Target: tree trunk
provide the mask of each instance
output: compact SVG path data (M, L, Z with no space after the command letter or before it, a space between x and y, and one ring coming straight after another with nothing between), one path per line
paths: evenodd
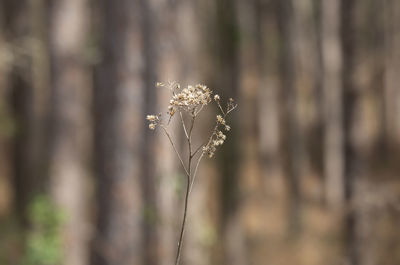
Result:
M294 41L295 41L293 18L293 4L291 0L286 0L282 1L278 1L278 25L280 33L281 48L280 49L280 60L281 96L282 104L281 115L282 131L283 135L281 138L283 157L283 165L284 173L287 179L289 201L288 210L288 226L290 235L296 235L300 230L300 204L301 200L300 187L301 161L301 155L299 133L299 126L297 117L298 105L298 92L296 88L295 59Z
M99 14L104 23L99 26L101 34L100 46L101 60L96 69L95 77L95 171L98 180L97 189L97 238L95 239L92 260L93 265L118 265L143 264L145 257L143 223L143 215L146 211L142 188L142 150L147 147L142 144L144 130L143 126L146 112L144 113L145 83L142 74L145 70L144 44L149 45L144 38L140 25L145 11L140 0L126 0L110 1L104 0L99 3Z
M153 135L151 131L145 130L141 147L143 154L141 158L142 173L141 180L144 203L144 213L143 226L144 240L143 244L144 248L144 263L147 265L154 265L158 264L159 256L159 252L158 237L156 228L157 208L156 184L154 151L155 143ZM155 85L157 81L156 78L158 57L156 53L156 48L155 27L156 23L153 18L157 7L159 3L152 3L151 1L141 0L140 7L142 10L142 14L140 22L142 35L142 41L144 61L143 77L144 103L142 107L143 118L141 127L147 129L148 121L144 119L145 115L151 113L158 113L155 109L157 101Z
M398 48L400 44L400 31L397 25L400 23L400 5L398 1L394 0L384 1L385 23L385 65L384 88L385 124L384 122L385 130L385 138L388 140L398 144L400 143L400 118L397 114L400 110L400 91L398 87L400 80L400 51Z
M52 130L49 171L51 194L61 209L67 216L62 232L65 259L63 264L72 265L86 265L88 260L89 226L88 212L89 186L90 177L89 172L91 134L90 127L91 122L90 117L91 87L88 65L84 54L88 31L89 22L88 17L88 0L57 0L52 3L50 25L50 43L52 66L52 96L51 125Z
M13 98L13 108L15 123L18 129L14 134L13 167L16 210L23 224L27 224L27 206L34 195L43 189L45 185L46 165L44 143L48 109L48 100L43 95L49 86L48 77L48 58L46 50L46 38L43 29L46 17L42 14L45 8L40 6L40 2L29 1L7 2L9 12L5 15L9 32L9 50L12 54L10 64L11 73L9 81Z
M11 51L9 50L10 46L6 37L5 14L5 6L3 2L0 5L0 57L3 59L0 59L0 133L0 221L3 217L7 217L10 213L12 209L12 202L13 198L11 182L12 171L11 170L11 158L9 154L11 153L11 144L12 134L14 133L9 101L10 99L10 94L9 77L11 65L10 58Z
M358 220L357 209L355 208L357 195L357 187L361 179L362 173L362 163L358 152L354 135L356 120L356 114L359 97L359 91L356 86L354 79L354 73L356 65L356 43L355 39L356 29L355 20L356 0L341 0L341 42L343 54L342 83L343 81L343 100L344 144L345 142L344 151L345 163L344 167L345 181L345 196L347 208L345 220L345 244L348 264L359 265L360 263L359 243L357 230Z
M340 42L340 1L334 1L324 0L322 3L322 39L323 73L323 87L324 125L324 156L325 193L328 204L334 207L341 207L344 201L344 184L343 129L343 122L342 107L343 109L342 81L341 77L342 71L342 56Z

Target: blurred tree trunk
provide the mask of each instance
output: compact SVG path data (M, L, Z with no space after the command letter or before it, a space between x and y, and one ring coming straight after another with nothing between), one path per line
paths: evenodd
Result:
M234 129L228 133L228 139L223 147L216 155L216 164L212 159L204 158L197 184L197 192L193 194L193 202L197 204L196 212L207 210L207 214L200 222L196 220L196 227L203 230L203 234L196 232L198 241L202 241L203 249L208 259L196 264L237 264L243 261L243 247L242 229L240 225L238 198L239 186L238 141L236 141L240 125L237 121L237 114L235 110L227 121ZM237 101L239 93L239 29L237 11L238 1L231 1L219 0L217 1L203 1L202 5L198 5L202 11L200 19L208 22L200 33L202 38L207 38L215 41L207 43L207 51L200 50L196 60L204 65L203 74L207 83L215 93L220 95L224 103L231 97ZM210 121L215 120L215 109L211 109L204 120L209 120L203 124L202 135L210 134ZM203 235L208 230L208 239ZM203 56L205 51L207 56ZM198 217L202 214L197 213Z
M13 165L15 197L16 208L23 223L27 225L26 206L35 194L44 189L46 176L45 135L48 110L48 93L49 85L48 74L49 70L48 61L46 32L44 27L46 23L45 8L41 1L29 0L25 1L5 1L7 12L5 16L9 41L9 51L11 56L10 67L11 72L9 80L12 95L15 123L18 130L15 131L14 140Z
M143 152L141 159L141 168L142 172L141 176L144 204L144 218L142 222L143 230L144 263L147 265L154 265L158 264L159 256L159 248L157 231L156 227L157 217L157 203L155 167L155 142L151 131L145 130L140 148ZM143 81L144 103L142 107L142 128L148 129L148 121L144 119L145 115L151 113L158 113L155 108L157 101L156 93L155 89L158 57L156 53L156 42L155 29L156 21L153 19L156 13L156 9L161 3L144 0L140 0L140 6L142 13L140 22L142 35L142 43L144 60Z
M279 105L278 100L279 96L278 79L276 75L279 70L276 64L278 60L277 53L277 48L274 44L278 35L276 19L276 6L273 0L254 0L254 11L256 15L256 29L257 53L257 59L259 75L259 86L257 98L258 102L257 114L259 118L259 139L260 143L259 150L262 161L263 170L268 176L268 180L275 175L275 179L280 173L280 162L279 154L280 150L279 119ZM265 184L265 188L269 188L269 185Z
M343 81L343 105L344 138L345 144L344 148L345 166L344 170L345 178L345 198L348 206L345 221L345 243L347 258L347 262L354 265L360 265L359 244L357 230L358 218L356 206L357 191L362 175L362 163L355 136L355 132L357 123L356 116L357 106L359 98L360 89L357 88L354 78L356 63L356 25L355 21L356 17L356 0L341 0L341 42L343 54L342 83Z
M141 23L144 15L143 2L138 0L126 0L110 1L104 0L99 3L99 18L104 22L98 25L101 33L100 42L101 61L96 68L95 77L95 171L98 179L97 188L97 236L95 240L92 261L92 265L118 265L143 264L145 257L143 225L143 215L146 210L144 202L142 187L142 150L147 147L143 143L143 127L145 116L144 110L145 84L142 74L145 70L146 58L144 44L149 45L141 31Z
M241 51L240 27L238 19L240 14L244 14L253 1L249 1L249 6L241 5L240 1L234 0L230 1L218 0L216 4L216 36L217 43L215 52L217 56L215 79L216 93L220 93L224 102L231 98L242 103L239 108L242 114L235 110L226 122L234 129L228 133L228 140L217 156L217 169L219 180L217 193L220 206L218 230L222 237L222 253L214 253L215 263L232 264L246 264L244 229L241 226L239 195L241 178L248 177L253 184L261 179L258 169L257 150L256 142L257 138L257 104L244 104L254 102L258 88L253 80L242 80L243 75L241 67L246 68L246 72L255 71L253 75L247 76L251 79L257 72L256 65L249 66L247 59L251 59L253 54L249 54L245 57L241 57L243 50ZM247 143L244 147L238 139L242 139ZM241 86L246 88L245 92L239 90ZM239 151L243 147L242 160ZM248 172L251 167L252 173Z
M264 259L268 249L265 235L271 233L268 212L271 211L265 194L271 195L271 190L276 188L276 174L279 167L279 142L277 138L278 124L278 109L276 104L277 94L277 81L271 73L277 70L273 67L270 42L276 35L275 25L271 21L272 8L271 1L256 0L252 1L236 1L235 17L230 18L234 21L226 24L234 24L236 28L232 37L225 33L225 42L232 42L234 62L237 66L232 71L231 75L238 84L225 92L230 95L234 94L238 95L239 106L232 119L240 121L233 125L235 129L230 148L224 147L225 165L234 161L235 167L230 167L230 172L225 170L225 181L221 187L229 192L224 206L223 227L225 248L225 264L258 264ZM235 178L233 183L230 179L233 174ZM231 88L228 84L224 88ZM224 62L230 63L225 58Z
M88 249L90 235L89 230L88 201L90 176L89 172L91 133L90 127L91 123L90 118L91 86L88 63L85 59L85 50L89 25L88 14L88 0L57 0L52 2L50 13L50 45L52 69L52 74L51 139L51 143L49 169L51 193L56 202L67 217L62 231L64 259L64 264L71 265L85 265L88 261Z
M296 235L300 230L300 208L301 202L300 185L301 163L301 155L299 133L299 126L297 117L298 103L298 92L296 87L295 58L295 52L294 47L295 37L293 15L293 4L291 0L278 1L278 23L281 47L280 50L280 58L281 98L281 126L282 135L281 140L283 156L283 161L282 166L284 170L284 174L287 179L289 202L288 209L288 231L290 235Z
M10 46L6 37L5 3L1 1L0 6L0 81L0 221L10 213L12 208L12 202L13 196L12 192L11 179L12 174L11 169L11 156L9 155L11 152L11 137L13 133L13 124L11 116L9 100L10 100L10 94L9 77L11 66L11 61L10 63L11 55Z
M15 207L19 220L26 226L28 222L26 214L26 209L29 201L32 197L35 185L33 164L31 154L31 145L32 139L30 134L32 125L29 121L33 113L32 109L31 98L32 89L29 84L29 69L25 43L24 42L27 38L29 19L26 0L17 2L13 1L4 1L9 14L5 14L5 20L9 29L9 45L12 55L10 63L12 67L11 68L9 83L12 94L12 104L13 118L18 129L13 138L13 171L14 175L13 180L13 185L15 196Z
M295 70L293 97L294 97L293 116L296 123L297 131L296 142L297 155L298 173L300 191L301 195L304 199L311 196L309 186L310 181L315 181L314 177L311 173L311 160L310 153L306 148L307 134L312 123L312 118L310 105L313 91L315 68L316 57L318 56L315 47L316 39L311 17L312 11L312 0L296 0L291 3L292 7L288 14L292 17L288 23L292 27L291 31L293 35L293 44L290 44L293 50L292 55L294 56L292 60L294 72Z
M49 9L46 0L29 0L31 34L28 45L31 58L31 84L33 89L32 98L33 106L32 129L33 139L32 147L33 151L32 156L36 167L35 172L36 175L35 180L39 185L38 190L43 192L48 181L47 177L48 155L49 145L47 140L49 135L48 130L49 125L50 95L50 64L48 38Z
M343 122L342 107L343 109L342 81L341 77L342 71L342 58L340 42L340 1L322 0L322 37L323 83L323 91L324 123L324 162L325 190L326 198L329 205L336 207L342 206L344 199L344 181L343 132Z
M385 56L384 97L385 115L384 113L385 121L384 125L385 127L385 138L390 141L392 141L398 145L400 142L400 119L398 114L400 111L400 91L398 85L400 82L400 48L400 31L398 26L400 22L400 6L399 1L393 0L384 1L385 24L384 28L385 36L384 40L385 42Z
M323 139L325 119L324 110L325 108L323 98L323 46L323 33L322 0L312 0L312 25L315 33L314 58L314 71L312 75L314 79L313 90L313 108L314 124L311 126L309 136L309 151L311 154L311 164L314 168L315 173L319 176L323 176L324 163L323 159L324 148ZM323 179L320 183L324 184ZM320 193L324 195L326 193Z

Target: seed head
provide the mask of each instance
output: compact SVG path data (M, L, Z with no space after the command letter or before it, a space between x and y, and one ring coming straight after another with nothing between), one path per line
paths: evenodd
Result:
M221 97L217 93L212 97L213 92L206 86L202 84L193 85L189 85L185 87L181 87L180 84L174 81L168 81L167 83L157 82L156 87L167 87L170 91L172 95L169 101L167 115L169 115L168 124L163 124L161 113L157 115L147 115L146 118L149 122L149 129L154 130L159 125L165 129L169 124L174 115L178 112L181 114L186 112L188 114L194 119L196 118L201 110L213 100L217 104L221 114L216 115L216 125L210 136L209 136L207 144L202 147L202 152L209 157L213 157L218 147L224 144L227 137L224 133L230 131L231 127L226 124L225 118L231 111L237 107L232 98L229 98L225 109L220 104Z
M225 121L223 117L221 115L217 115L216 118L217 118L217 122L223 125L225 125Z
M146 119L152 122L157 120L159 118L157 116L153 115L147 115Z

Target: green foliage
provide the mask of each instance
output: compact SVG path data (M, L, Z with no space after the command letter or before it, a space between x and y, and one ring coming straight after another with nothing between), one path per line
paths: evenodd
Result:
M55 265L60 264L62 257L62 248L61 227L65 219L64 215L61 212L48 197L42 195L35 198L29 208L29 216L32 226L31 230L28 233L26 243L26 251L24 259L25 260L24 264L29 265Z

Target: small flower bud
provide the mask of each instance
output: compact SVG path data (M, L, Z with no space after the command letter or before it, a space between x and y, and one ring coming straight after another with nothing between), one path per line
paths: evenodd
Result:
M225 123L225 121L221 115L217 115L216 117L218 122L219 123L224 125Z
M146 119L150 121L154 121L158 118L154 115L147 115Z

